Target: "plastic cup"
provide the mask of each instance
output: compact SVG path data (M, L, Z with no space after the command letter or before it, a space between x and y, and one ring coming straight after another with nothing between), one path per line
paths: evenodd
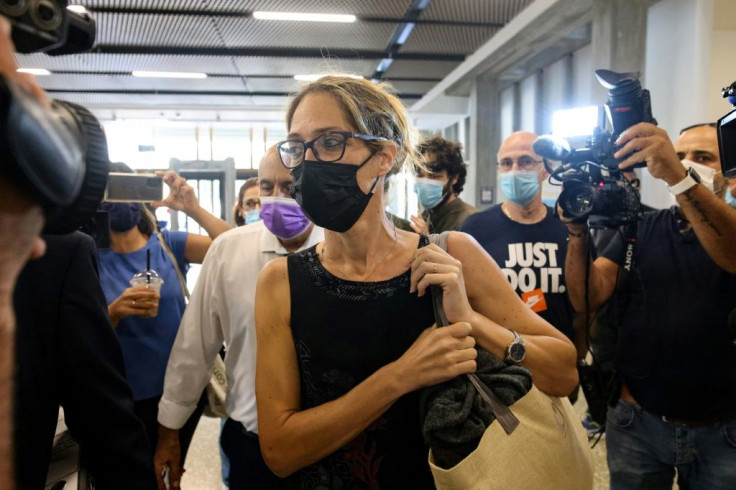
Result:
M150 271L143 271L136 274L130 281L131 286L135 288L141 288L153 290L160 295L161 288L164 282L157 272L151 269ZM155 317L158 313L158 302L157 300L155 307L146 314L141 316L150 317Z

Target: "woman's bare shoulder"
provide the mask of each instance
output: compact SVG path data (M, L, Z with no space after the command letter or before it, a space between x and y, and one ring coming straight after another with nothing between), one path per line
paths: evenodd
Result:
M288 279L288 274L287 257L278 257L268 262L261 270L259 274L259 282L270 281L268 282L274 281L278 282L284 279Z
M448 233L447 242L447 252L459 259L485 256L491 258L472 236L466 233L457 231L452 231Z

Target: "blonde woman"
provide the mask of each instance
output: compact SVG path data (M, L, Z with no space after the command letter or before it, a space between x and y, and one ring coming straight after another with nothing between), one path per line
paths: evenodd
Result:
M499 268L474 240L463 233L451 233L447 253L420 235L395 229L384 212L384 178L404 165L416 161L405 111L400 101L382 84L338 76L324 77L306 87L291 103L287 113L288 139L278 145L283 165L292 170L293 194L310 220L325 229L325 241L310 249L269 263L260 274L256 299L257 337L258 341L256 387L261 448L268 467L298 488L434 488L420 431L418 390L475 370L476 343L502 359L519 336L527 352L522 363L532 371L536 386L551 395L566 396L577 383L574 346L563 335L527 308L511 288ZM429 285L439 285L444 291L444 307L451 326L435 328Z

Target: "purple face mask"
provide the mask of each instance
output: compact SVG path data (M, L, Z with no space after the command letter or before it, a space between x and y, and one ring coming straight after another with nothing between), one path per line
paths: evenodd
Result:
M261 204L260 216L263 221L266 228L279 238L287 240L296 237L305 231L310 224L310 222L304 214L297 202L293 199L278 197L262 197L260 198Z

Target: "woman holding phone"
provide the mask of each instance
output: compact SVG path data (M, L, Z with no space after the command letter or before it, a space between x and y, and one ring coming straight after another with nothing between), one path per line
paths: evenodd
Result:
M206 236L186 232L158 230L152 213L141 203L102 202L99 209L108 212L110 221L110 248L99 252L100 278L107 301L111 321L116 330L123 353L128 381L133 392L136 413L145 425L152 447L156 447L158 431L157 417L159 400L163 391L163 381L170 352L186 305L177 273L177 267L185 278L189 263L201 263L213 239L231 227L225 222L203 209L199 204L191 186L173 171L163 172L163 180L171 191L164 201L151 203L155 207L166 206L173 210L182 211L199 223L210 235ZM164 280L159 294L153 290L140 287L131 287L130 282L134 275L147 269L150 254L150 267ZM183 464L187 449L201 412L201 407L192 416L180 432ZM122 163L112 163L110 172L134 172L128 166Z

